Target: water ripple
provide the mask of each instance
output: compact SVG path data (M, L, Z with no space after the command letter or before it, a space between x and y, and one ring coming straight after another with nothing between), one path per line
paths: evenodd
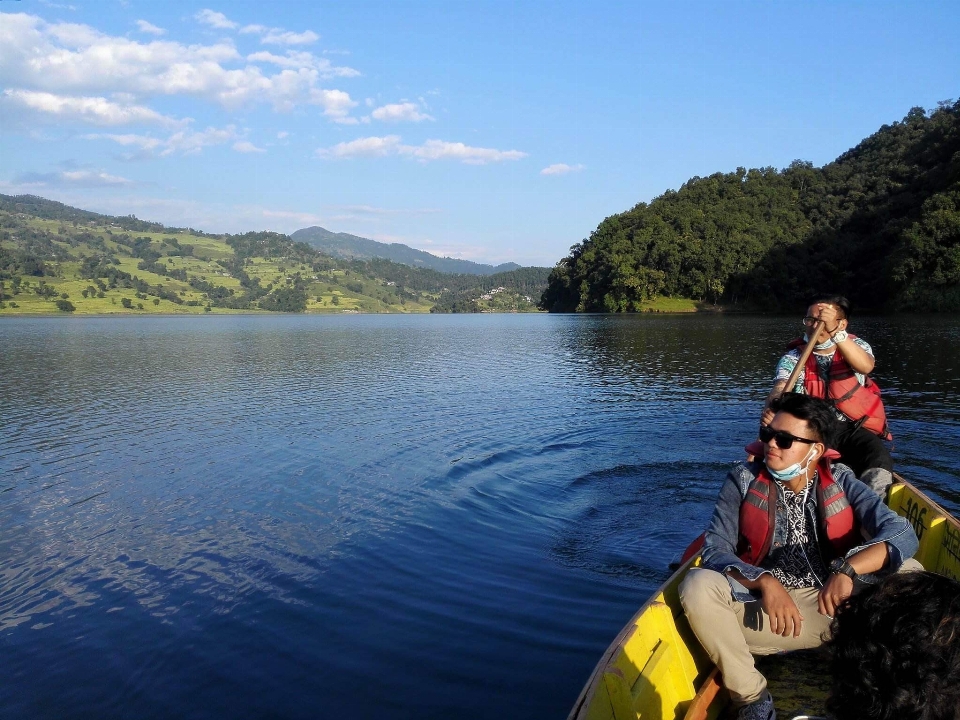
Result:
M560 717L566 712L599 653L705 523L727 467L742 457L783 341L783 318L494 316L402 317L354 316L7 320L0 324L0 635L7 678L0 687L0 715L20 717L345 717ZM898 466L947 507L960 512L960 381L950 368L960 346L956 323L942 319L857 320L874 347L894 428Z

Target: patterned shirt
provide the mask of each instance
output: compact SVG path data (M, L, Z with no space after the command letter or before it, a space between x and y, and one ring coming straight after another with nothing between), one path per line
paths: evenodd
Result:
M825 577L827 572L810 528L810 515L803 508L811 502L815 502L814 484L817 478L816 473L802 491L796 494L778 481L778 510L782 510L787 518L786 539L776 565L770 571L785 588L799 588L816 587L822 584L819 578Z
M796 366L803 348L794 348L782 356L777 366L775 376L775 383L786 382ZM818 372L824 383L828 383L829 370L836 352L834 347L834 352L827 354L819 354L814 351L813 356L817 363ZM799 373L793 392L805 394L804 384L806 369L804 366ZM852 338L853 342L865 351L872 358L874 357L871 346L860 337ZM858 381L862 386L865 381L865 374L854 372ZM844 420L848 419L837 410L838 419ZM784 390L789 391L789 387Z

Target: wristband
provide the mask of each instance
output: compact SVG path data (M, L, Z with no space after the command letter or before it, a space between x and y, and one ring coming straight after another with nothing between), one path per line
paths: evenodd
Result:
M855 582L860 578L854 568L843 558L836 558L830 565L831 574L843 574L848 576Z
M835 332L831 337L834 342L838 344L848 339L848 333L842 329Z

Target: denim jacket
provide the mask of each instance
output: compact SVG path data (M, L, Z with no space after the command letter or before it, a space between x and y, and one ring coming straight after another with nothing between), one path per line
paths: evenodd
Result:
M729 569L738 569L743 576L752 581L775 566L786 538L787 522L785 512L778 504L771 550L759 567L743 562L736 553L739 535L739 520L740 508L750 484L762 468L762 462L738 463L728 474L720 492L714 512L706 532L702 554L702 567L726 574ZM909 522L887 507L879 496L869 487L860 481L846 465L836 463L832 465L833 477L842 488L855 513L857 524L870 539L847 552L845 557L849 558L871 545L886 541L889 552L888 564L883 570L873 575L860 576L866 582L875 581L877 576L883 576L894 572L918 550L918 538ZM818 547L824 542L818 535L821 527L817 518L816 493L811 493L805 509ZM760 598L759 592L751 591L732 577L726 575L735 600L747 602Z

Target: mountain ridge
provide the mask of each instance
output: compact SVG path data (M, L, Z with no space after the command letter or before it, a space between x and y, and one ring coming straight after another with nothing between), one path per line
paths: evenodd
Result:
M490 275L513 270L520 268L519 264L511 262L495 266L461 259L442 257L398 243L385 243L346 233L336 233L319 226L313 226L295 231L289 235L295 242L304 242L327 254L344 259L366 260L376 258L381 258L409 266L432 269L440 272L476 275Z
M337 258L281 233L261 232L216 235L189 228L173 228L133 217L103 215L32 195L9 196L0 193L0 315L74 313L82 314L248 312L366 313L532 312L545 286L551 268L523 268L489 275L455 274L397 263L380 257L367 260Z

